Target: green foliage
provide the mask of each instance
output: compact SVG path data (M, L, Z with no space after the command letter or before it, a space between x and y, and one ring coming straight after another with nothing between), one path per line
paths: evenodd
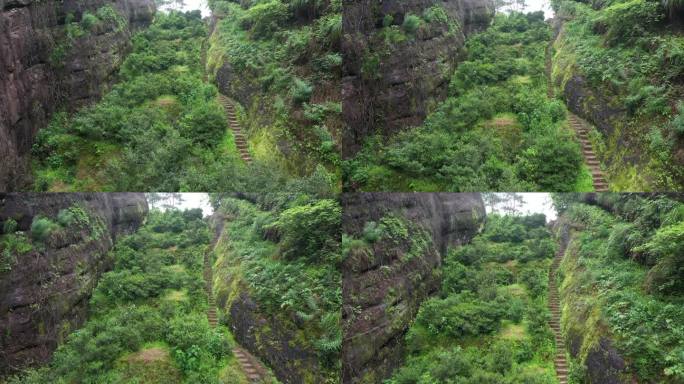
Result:
M569 315L568 324L578 331L591 335L600 326L602 334L610 332L618 350L632 362L633 371L640 381L680 382L683 378L680 371L683 361L681 352L684 328L678 319L683 316L680 295L683 288L681 270L682 222L681 203L662 196L644 196L625 194L607 194L599 198L601 206L610 207L610 213L594 206L571 203L565 214L581 232L572 237L565 257L569 259L561 271L566 278L563 284L567 301L588 303L586 309ZM591 313L597 318L590 320L583 328L575 325L585 323L584 313ZM573 374L581 379L587 371L576 367ZM581 348L586 350L593 341L588 337ZM587 364L581 357L579 364Z
M31 226L31 236L34 241L41 242L45 242L49 237L53 231L59 229L59 225L48 218L39 215L34 217Z
M282 26L288 17L288 12L287 5L278 0L269 0L257 4L249 8L246 13L242 16L241 20L243 28L251 30L255 37L260 38L265 38L269 37Z
M439 5L435 5L426 9L423 13L423 18L426 22L431 23L441 23L445 24L449 22L449 18L444 7Z
M22 233L12 233L7 232L1 237L0 248L1 249L0 256L0 273L10 271L15 264L19 261L18 257L33 250L33 246L26 236ZM7 226L7 221L4 225Z
M296 342L298 346L316 351L323 368L321 374L333 378L338 377L340 368L339 353L342 345L341 316L342 289L340 272L337 264L340 259L339 232L341 210L338 202L327 199L312 199L303 194L261 194L257 205L233 198L221 198L218 203L220 211L231 218L219 243L216 277L222 284L216 288L220 293L217 302L224 297L229 300L240 292L235 290L238 284L247 286L251 295L259 305L259 310L264 316L277 318L280 326L297 335Z
M138 372L121 370L121 364L128 356L152 344L157 348L169 349L173 358L172 366L179 366L183 374L183 382L214 382L230 354L231 340L224 330L210 328L206 318L205 284L202 277L204 252L209 240L209 231L200 210L159 212L152 210L149 215L147 224L134 234L119 240L111 256L114 261L114 269L103 274L91 297L89 319L82 328L70 334L57 350L50 365L44 369L31 371L15 379L19 382L60 382L83 383L119 382L124 378L135 381L148 379L146 368ZM72 206L58 215L61 224L82 225L89 219L80 206Z
M559 102L547 99L544 75L544 53L551 31L540 14L513 14L507 16L499 15L485 32L469 37L465 57L451 76L448 98L436 106L420 127L402 131L387 140L379 136L368 138L362 151L343 165L347 187L365 190L458 191L505 190L542 190L569 191L575 188L582 169L581 152L564 123L565 109ZM366 53L360 70L365 79L374 79L380 60L379 53ZM389 46L402 41L401 30L392 25L381 29ZM426 17L442 22L444 18L436 5L426 11Z
M16 232L18 224L15 219L10 217L11 218L7 218L3 224L3 234L12 234Z
M422 20L419 16L409 13L404 16L404 20L402 24L402 28L406 33L411 34L415 34L418 30L422 24Z
M630 1L620 2L607 7L601 15L596 21L596 23L605 24L606 32L606 37L609 43L628 42L644 35L647 30L662 20L663 14L659 3L645 0L628 0Z
M297 78L295 78L292 86L291 91L292 97L294 102L299 104L310 101L311 96L313 91L313 87L305 81Z
M93 32L96 26L98 25L99 21L98 17L93 14L86 11L82 16L80 24L83 29L88 31Z
M286 260L293 260L304 257L312 261L323 261L334 262L338 253L336 237L340 230L341 220L341 208L335 200L320 200L310 204L293 207L282 212L276 224L283 234L281 244L281 253Z
M221 107L215 103L211 103L207 100L195 104L182 118L179 123L181 134L188 139L192 140L194 143L207 148L211 148L217 146L225 132L227 125L225 114Z
M659 292L669 294L679 294L684 293L684 221L677 224L660 228L651 238L651 239L642 245L635 247L634 251L638 253L643 252L649 255L656 264L649 272L646 283L649 290L653 292Z
M287 178L287 170L262 162L255 162L247 172L233 145L222 145L232 138L226 127L226 119L222 108L216 100L215 86L203 82L200 55L206 27L197 13L173 13L157 15L154 25L133 37L134 51L127 57L120 72L122 79L100 103L80 111L73 117L58 113L48 128L42 129L32 151L38 163L35 187L40 190L59 189L98 190L267 190L286 187L290 183L290 188L319 188L323 177L327 183L323 186L326 192L334 188L333 176L325 168L311 167L301 171L308 176ZM334 151L328 151L326 156L335 157Z
M515 216L490 215L484 231L469 244L449 250L442 268L442 284L441 295L424 301L406 335L408 355L405 364L397 370L387 383L495 383L555 383L551 360L553 355L553 335L548 326L548 313L545 302L549 260L553 255L553 247L537 256L531 250L521 247L532 240L551 242L550 233L545 229L545 215Z

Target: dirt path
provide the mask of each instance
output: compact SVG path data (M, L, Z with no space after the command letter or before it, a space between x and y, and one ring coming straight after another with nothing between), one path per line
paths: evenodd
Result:
M559 298L556 277L556 272L564 254L560 250L554 258L549 274L549 307L552 316L549 324L554 334L556 346L556 355L554 359L554 365L557 377L560 384L567 384L568 380L568 367L566 359L565 345L560 328L560 311Z
M268 372L255 357L238 345L236 345L232 351L239 363L242 370L250 383L268 383L269 376ZM204 269L205 289L207 294L208 300L207 318L211 327L216 327L218 323L217 316L215 299L213 295L213 273L210 258L210 252L206 252L204 258ZM217 238L216 236L211 248L212 250Z
M248 150L248 146L236 116L234 102L223 94L219 94L218 98L226 113L229 125L233 133L236 145L243 161L249 164L253 161Z
M589 124L568 110L568 122L574 131L581 146L582 155L591 173L593 186L596 192L604 192L609 191L608 184L602 171L597 157L594 152L588 136L589 132ZM551 79L552 69L552 58L551 56L553 41L546 47L545 59L545 63L547 82L547 95L550 99L554 98L554 87Z

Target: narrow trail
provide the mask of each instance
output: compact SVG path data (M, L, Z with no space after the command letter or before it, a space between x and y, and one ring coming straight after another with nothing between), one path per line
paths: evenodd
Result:
M233 133L236 145L243 161L249 164L253 161L248 150L248 145L237 118L233 101L224 95L219 93L218 98L226 113L229 125Z
M591 172L592 179L594 188L596 192L605 192L609 191L608 185L603 172L600 168L600 164L592 148L588 135L589 131L588 124L576 115L568 111L568 121L575 132L580 142L584 159Z
M593 150L589 137L589 124L573 113L568 108L568 122L573 129L580 144L583 158L591 173L593 186L596 192L605 192L609 191L608 184L602 171L598 159ZM546 47L545 58L545 63L547 82L547 96L551 99L555 98L553 84L551 79L552 69L552 60L551 56L553 41Z
M255 357L238 345L231 350L238 361L242 370L250 383L267 383L269 376L267 371ZM211 327L216 327L218 323L215 299L213 293L213 273L210 258L210 252L206 252L204 256L204 270L205 288L208 300L207 318ZM219 237L215 237L211 247L212 249Z
M560 384L567 384L568 380L568 367L566 359L565 346L560 327L560 312L559 297L556 276L556 272L563 257L563 252L559 251L555 256L549 272L549 307L552 316L549 324L554 334L556 347L556 355L554 359L554 365L557 377Z

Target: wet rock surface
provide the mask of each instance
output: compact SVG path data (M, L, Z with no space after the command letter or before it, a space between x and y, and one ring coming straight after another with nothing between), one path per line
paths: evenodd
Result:
M0 272L0 376L22 368L47 362L58 345L72 331L78 328L86 320L90 295L100 275L111 267L111 261L106 256L117 237L133 232L141 225L149 209L143 193L98 193L84 194L69 194L0 194L0 227L9 218L16 220L20 231L29 230L34 217L40 215L54 218L59 211L78 203L94 217L102 221L104 231L96 236L91 228L71 227L54 231L42 245L34 245L33 251L17 256L16 262L8 272Z
M56 110L63 107L72 110L97 100L113 81L116 72L130 48L131 31L150 23L155 11L154 0L98 0L90 1L68 0L62 1L0 0L0 158L4 164L0 169L0 191L25 190L30 182L27 159L38 131L47 125L50 117ZM118 22L102 23L78 38L70 39L65 30L67 15L71 14L77 22L85 11L94 13L100 8L110 4L127 22L125 26L120 26Z
M404 355L403 338L422 301L438 290L440 283L438 268L441 264L442 256L448 247L466 243L481 230L485 215L484 204L479 194L440 194L360 193L344 195L342 200L343 212L343 233L360 239L366 222L379 220L387 214L397 215L423 228L432 238L432 243L422 255L415 255L408 259L403 257L411 247L411 232L408 241L381 241L373 244L368 257L348 256L343 263L343 325L344 339L342 349L343 383L381 383L399 365Z

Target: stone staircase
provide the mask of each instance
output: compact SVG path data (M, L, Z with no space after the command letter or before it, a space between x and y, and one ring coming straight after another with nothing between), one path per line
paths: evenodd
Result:
M556 278L556 272L563 256L563 252L558 252L554 258L549 274L549 307L552 316L549 324L554 334L556 349L556 355L554 359L554 365L557 377L560 384L568 384L568 367L566 357L565 346L560 327L560 313L559 296Z
M594 189L598 192L605 192L609 191L608 184L602 171L600 168L600 164L592 148L588 135L589 130L586 123L574 114L569 112L568 119L570 125L576 133L576 134L581 145L582 154L587 165L591 172Z
M219 93L218 99L222 106L224 107L229 125L233 133L235 142L241 158L248 164L252 162L251 156L248 150L248 145L236 116L234 102L224 95Z
M267 383L268 374L266 370L255 357L241 347L235 346L232 351L239 363L250 383ZM213 275L209 251L204 255L204 267L205 289L207 294L208 300L207 318L209 323L212 328L217 326L218 322L217 316L215 299L213 295Z
M267 379L269 376L263 367L255 357L245 350L239 347L234 347L233 352L246 376L251 383L268 383Z
M596 192L605 192L609 191L608 184L603 173L600 168L600 164L592 148L588 135L588 128L587 123L571 112L568 111L568 122L575 132L580 143L583 157L591 172L594 188ZM552 59L551 55L553 47L553 41L551 41L545 51L545 71L547 79L547 95L549 99L554 99L554 87L551 79L552 65Z
M215 327L218 323L217 318L216 305L215 300L213 294L213 276L211 264L208 251L204 257L204 269L205 289L208 299L207 318L211 327Z

